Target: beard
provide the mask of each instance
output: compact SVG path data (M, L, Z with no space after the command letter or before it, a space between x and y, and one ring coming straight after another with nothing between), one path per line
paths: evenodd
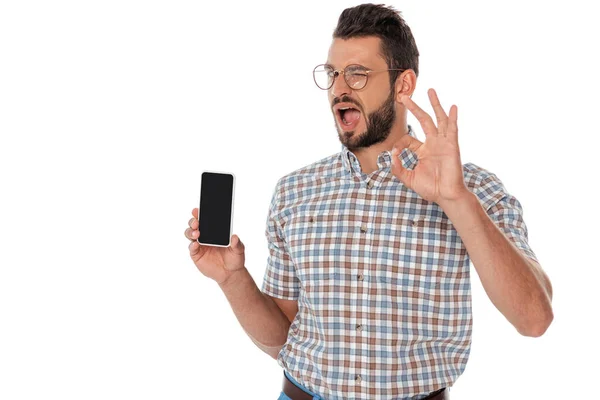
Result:
M376 110L367 115L365 120L367 129L355 138L356 131L351 131L345 132L336 125L339 141L351 151L361 148L365 148L384 141L389 135L396 117L396 113L394 105L394 92L390 92L390 94L383 104Z

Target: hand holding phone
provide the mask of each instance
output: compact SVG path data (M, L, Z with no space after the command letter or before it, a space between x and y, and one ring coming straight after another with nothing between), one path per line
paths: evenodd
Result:
M232 226L234 178L232 174L206 172L202 174L200 208L193 208L192 213L193 218L188 221L189 226L184 232L187 239L191 241L189 246L190 256L199 270L205 275L221 284L236 271L242 269L245 265L245 248L237 235L230 236Z

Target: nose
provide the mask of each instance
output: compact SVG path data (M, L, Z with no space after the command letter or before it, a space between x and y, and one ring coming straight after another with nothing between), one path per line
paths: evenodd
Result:
M344 74L339 74L335 79L331 88L330 89L330 94L334 97L332 98L340 97L345 94L349 95L350 94L352 90L348 85L343 75Z

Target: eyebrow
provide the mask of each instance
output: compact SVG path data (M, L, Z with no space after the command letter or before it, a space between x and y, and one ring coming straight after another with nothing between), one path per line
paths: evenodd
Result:
M349 65L353 65L357 67L356 69L362 69L369 70L372 68L369 68L366 66L359 64L351 64Z
M373 69L368 67L361 64L351 63L353 64L348 64L346 67L349 65L353 65L358 66L366 70L373 70ZM325 63L324 66L329 67L335 70L335 67L332 65L328 63Z

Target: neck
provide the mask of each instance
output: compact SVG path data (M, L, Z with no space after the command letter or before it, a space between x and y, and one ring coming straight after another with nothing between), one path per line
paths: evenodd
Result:
M378 155L385 151L391 151L395 143L402 137L408 133L408 127L405 119L396 121L398 122L393 126L389 135L384 141L365 148L358 149L353 151L360 163L362 172L366 174L369 174L378 169L377 163Z

